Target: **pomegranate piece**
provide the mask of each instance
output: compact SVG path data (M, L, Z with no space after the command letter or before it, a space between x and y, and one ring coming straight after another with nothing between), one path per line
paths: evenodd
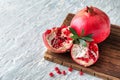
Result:
M83 67L87 67L94 64L98 59L99 55L98 51L98 47L96 43L90 42L91 43L87 42L87 46L84 46L79 43L80 44L74 44L72 47L71 52L71 56L74 61L80 65L85 66Z
M65 26L60 26L62 27L55 27L51 29L44 32L43 35L43 40L48 50L55 53L64 53L71 48L71 47L73 43L72 41L73 41L71 37L72 34L71 33L69 30L69 27Z

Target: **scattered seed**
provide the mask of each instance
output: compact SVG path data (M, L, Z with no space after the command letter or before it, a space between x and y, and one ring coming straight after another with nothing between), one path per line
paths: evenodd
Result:
M59 74L61 74L61 71L59 70L55 71Z
M55 67L55 71L58 71L60 69L57 67Z
M65 75L66 75L66 71L62 71L62 74Z
M49 74L50 77L53 77L54 75L51 71Z
M70 67L69 66L68 71L72 72L74 70Z
M64 70L63 69L62 73L58 67L55 67L54 70L55 70L57 74L61 74L66 75L66 71ZM72 72L73 70L74 69L70 67L69 66L68 71ZM49 74L50 77L54 77L54 75L51 71ZM83 70L79 71L79 74L82 76L84 73L81 71Z
M79 73L82 77L83 73L81 70Z
M57 67L55 67L55 69L56 73L61 74L61 72L59 68Z

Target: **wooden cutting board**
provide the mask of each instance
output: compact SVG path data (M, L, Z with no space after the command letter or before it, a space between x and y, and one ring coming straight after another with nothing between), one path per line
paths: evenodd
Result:
M111 25L111 33L109 37L103 42L99 44L99 50L100 56L96 64L93 65L87 68L81 66L75 63L71 58L70 53L60 54L51 53L51 52L47 50L45 53L44 59L45 58L47 60L60 64L66 66L71 67L77 70L81 70L85 72L95 76L100 77L106 80L120 80L120 27L115 25ZM72 13L68 14L66 18L63 23L63 25L65 25L69 26L71 21L74 16L74 14L70 14Z

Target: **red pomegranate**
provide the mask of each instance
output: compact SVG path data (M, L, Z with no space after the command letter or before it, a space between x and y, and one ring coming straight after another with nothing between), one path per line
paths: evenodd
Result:
M92 7L87 7L77 12L77 13L73 18L70 25L77 33L80 37L81 34L80 34L82 31L83 29L85 33L85 35L92 34L93 34L92 38L93 38L95 43L99 43L103 41L109 36L110 32L110 21L108 16L101 10L95 7L94 7L90 6Z
M55 27L44 32L46 33L43 33L43 40L45 45L49 51L56 53L64 53L71 48L71 47L73 43L73 39L72 41L71 35L72 35L69 30L69 27L65 26L60 26L62 27Z
M91 66L92 65L98 60L99 56L98 47L96 43L90 42L91 43L87 42L87 46L83 46L82 44L73 44L72 48L71 49L71 55L73 60L80 65L84 66L85 67Z

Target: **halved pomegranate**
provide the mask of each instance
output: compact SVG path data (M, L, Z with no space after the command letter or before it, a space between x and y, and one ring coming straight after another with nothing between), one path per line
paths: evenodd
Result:
M96 43L90 42L91 43L87 42L87 46L83 46L83 45L79 43L80 44L73 44L72 48L71 49L71 55L73 60L80 65L85 66L83 67L87 67L93 64L97 61L99 56L98 47Z
M43 34L43 40L45 44L49 51L56 53L63 53L67 51L69 49L70 49L73 43L73 41L71 37L72 34L71 33L69 30L69 27L65 26L60 26L62 27L55 27L49 30L48 30L44 33Z

